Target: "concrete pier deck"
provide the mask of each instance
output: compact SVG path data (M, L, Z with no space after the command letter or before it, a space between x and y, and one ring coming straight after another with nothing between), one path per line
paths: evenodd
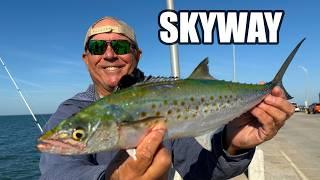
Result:
M252 177L249 179L257 179L274 180L272 179L291 180L305 179L314 180L320 180L320 114L306 114L301 112L297 112L288 120L284 126L273 139L259 146L259 147L263 152L263 166L264 168L262 173L264 177L256 178ZM232 179L239 180L248 179L245 175L241 175Z

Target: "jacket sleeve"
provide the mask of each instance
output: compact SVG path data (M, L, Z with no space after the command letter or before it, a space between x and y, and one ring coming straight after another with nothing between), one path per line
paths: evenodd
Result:
M255 152L255 148L247 150L241 154L233 156L228 154L223 148L222 142L223 130L222 128L216 132L211 139L212 151L209 151L201 147L201 145L193 138L186 138L175 140L172 145L172 150L173 166L185 180L192 179L228 179L239 175L245 171L250 163Z
M66 179L67 180L75 179L92 180L100 179L104 176L104 172L106 168L106 165L98 165L93 156L93 155L64 156L60 155L46 153L42 153L40 159L39 168L40 166L41 175L40 179L53 180L57 179L62 180ZM65 103L61 104L58 109L56 113L51 116L44 129L46 131L52 128L62 120L72 115L80 110L82 108L71 104L65 102Z

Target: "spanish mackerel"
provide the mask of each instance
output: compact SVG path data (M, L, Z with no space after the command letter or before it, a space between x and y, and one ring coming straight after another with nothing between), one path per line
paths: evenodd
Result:
M146 134L157 122L161 121L165 123L167 127L167 138L196 137L210 132L246 112L261 102L271 91L273 87L278 86L282 87L288 99L292 97L287 92L282 85L282 78L286 70L304 39L296 45L272 81L263 85L255 84L247 84L223 81L214 79L208 72L208 58L202 61L188 78L183 80L173 79L152 79L118 91L101 99L85 108L73 116L60 122L57 126L43 134L39 139L38 149L43 152L55 153L67 155L80 154L86 154L118 149L127 149L136 147L139 142Z

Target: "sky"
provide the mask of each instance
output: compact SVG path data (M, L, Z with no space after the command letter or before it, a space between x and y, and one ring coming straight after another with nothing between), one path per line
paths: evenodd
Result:
M166 8L166 0L159 0L155 1L145 0L136 1L126 0L119 1L113 0L67 0L42 1L32 0L25 1L11 0L2 0L1 4L0 19L0 56L13 76L33 111L37 114L54 113L61 102L86 89L91 82L89 75L81 57L83 50L83 40L88 27L99 18L105 16L113 16L123 20L132 26L135 30L139 46L142 50L142 56L139 63L139 67L148 75L171 76L170 54L169 46L161 43L158 37L159 26L158 21L159 13ZM285 59L298 42L306 36L306 39L288 69L283 79L283 83L289 93L295 98L291 100L303 105L307 98L309 103L319 101L320 85L320 61L319 57L320 25L317 12L320 3L316 1L263 0L259 1L251 0L177 0L173 2L177 11L184 10L281 10L285 12L279 33L279 43L271 45L235 45L236 69L236 81L244 83L257 83L261 81L269 82L276 73ZM188 45L178 45L181 77L186 78L203 58L209 57L210 73L218 79L233 80L233 45L220 45L216 41L212 44ZM0 67L0 115L30 114L27 109L3 67ZM306 69L307 73L302 69Z

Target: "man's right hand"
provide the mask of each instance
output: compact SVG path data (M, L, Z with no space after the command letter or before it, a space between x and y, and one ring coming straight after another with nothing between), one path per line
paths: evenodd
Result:
M125 160L111 175L111 179L118 180L134 179L149 180L167 179L167 174L171 164L171 155L168 150L163 147L161 143L162 143L166 130L165 126L161 124L157 124L152 130L142 141L137 147L136 151L136 155L137 159L135 160L130 157Z

